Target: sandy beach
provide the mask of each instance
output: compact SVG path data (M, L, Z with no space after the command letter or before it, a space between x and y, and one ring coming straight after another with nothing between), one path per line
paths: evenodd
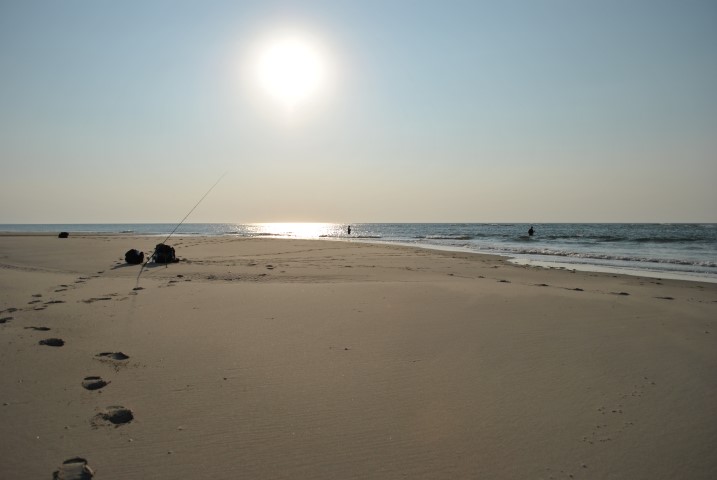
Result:
M85 459L95 478L334 479L529 479L717 479L717 284L516 266L499 257L352 242L221 237L177 237L170 240L182 261L168 265L131 266L124 263L124 252L132 248L150 252L162 238L72 234L65 240L52 235L0 235L0 434L3 455L0 478L80 478L81 464L61 465L76 456Z

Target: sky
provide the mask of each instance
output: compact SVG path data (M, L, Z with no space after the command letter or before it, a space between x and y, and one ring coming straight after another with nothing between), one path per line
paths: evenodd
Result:
M0 0L0 223L172 223L180 221L219 178L226 174L189 217L187 222L717 222L717 2L690 0L512 0L500 1L347 0L317 1ZM257 78L258 62L276 39L289 34L308 42L321 64L322 81L302 102L290 105L277 100ZM291 87L296 81L291 72L278 79Z

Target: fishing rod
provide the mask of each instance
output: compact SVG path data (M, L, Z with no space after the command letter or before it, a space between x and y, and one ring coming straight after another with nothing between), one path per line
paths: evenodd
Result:
M200 199L184 217L161 243L163 244L168 241L170 237L174 234L189 216L197 207L209 194L224 177L229 172L227 171L222 174L219 178L207 191ZM142 266L138 274L136 282L138 285L139 279L145 267L155 256L157 251L156 247L152 254Z
M219 178L212 186L201 198L172 231L161 243L165 243L177 230L197 207L209 194L228 172L224 172Z

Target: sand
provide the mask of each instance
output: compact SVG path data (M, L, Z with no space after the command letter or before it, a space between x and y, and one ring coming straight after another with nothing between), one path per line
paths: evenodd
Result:
M515 266L498 257L346 242L218 237L171 238L181 263L144 268L124 265L124 252L132 248L150 252L159 238L71 234L68 239L39 235L0 235L0 478L103 478L323 479L474 478L717 479L717 285L711 284Z

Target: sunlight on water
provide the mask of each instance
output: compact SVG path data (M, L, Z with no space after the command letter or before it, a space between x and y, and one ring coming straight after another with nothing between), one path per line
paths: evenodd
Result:
M253 224L249 225L252 235L263 236L289 237L300 238L311 238L332 237L339 236L344 233L345 227L339 224L329 223L263 223L259 224Z

